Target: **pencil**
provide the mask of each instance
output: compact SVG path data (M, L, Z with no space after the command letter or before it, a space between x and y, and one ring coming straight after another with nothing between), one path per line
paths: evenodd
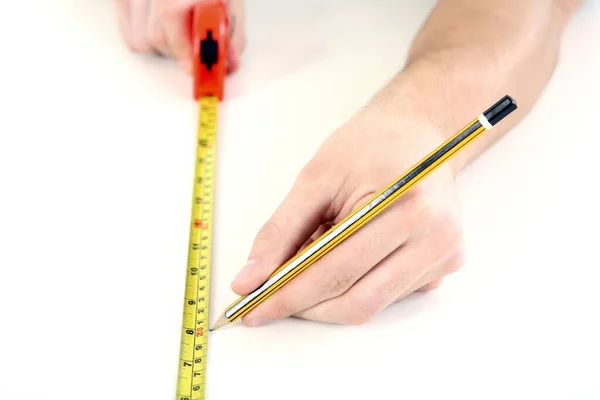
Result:
M226 308L210 330L213 331L240 319L259 305L299 274L342 242L352 234L388 207L416 184L449 159L483 133L489 130L517 108L515 100L507 95L493 105L458 132L435 149L396 180L383 189L364 204L313 242L303 250L277 269L263 284L247 295L243 296Z

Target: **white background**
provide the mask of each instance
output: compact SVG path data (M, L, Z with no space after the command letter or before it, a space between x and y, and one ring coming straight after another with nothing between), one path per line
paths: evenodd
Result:
M112 1L2 1L0 9L0 399L170 399L174 397L184 283L196 114L189 79L170 61L130 54L119 37ZM600 294L598 161L600 100L600 3L589 2L568 28L558 71L531 115L460 177L468 257L466 265L435 292L411 297L366 325L355 327L328 326L292 319L251 330L238 324L211 334L207 399L213 399L522 398L600 399ZM287 192L296 174L327 134L344 121L401 66L410 42L434 1L248 1L248 49L239 72L227 81L227 98L220 108L218 183L211 319L236 298L229 289L230 280L244 263L254 234Z

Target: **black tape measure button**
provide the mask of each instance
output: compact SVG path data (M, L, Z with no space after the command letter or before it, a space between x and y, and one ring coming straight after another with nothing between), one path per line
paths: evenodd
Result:
M213 38L213 34L212 30L208 30L206 38L202 39L200 45L200 62L206 66L207 70L211 70L213 65L218 63L218 42Z

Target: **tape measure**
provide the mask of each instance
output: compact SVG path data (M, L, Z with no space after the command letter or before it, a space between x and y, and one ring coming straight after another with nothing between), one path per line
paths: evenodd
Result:
M228 26L227 9L224 2L217 0L199 3L194 10L193 22L194 74L194 97L199 103L199 119L197 135L191 218L181 337L176 395L176 400L205 400L205 390L208 344L210 283L212 260L212 244L217 134L218 103L223 97L223 84L226 71L228 36Z
M206 360L208 341L208 318L211 262L214 189L214 170L216 155L217 109L218 99L214 97L202 97L200 101L200 121L198 129L193 199L189 244L180 352L177 400L189 400L204 399L204 393L206 374Z

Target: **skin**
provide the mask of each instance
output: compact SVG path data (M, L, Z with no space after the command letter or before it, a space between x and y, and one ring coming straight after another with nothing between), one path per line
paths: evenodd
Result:
M290 192L256 236L247 263L232 283L232 289L239 295L246 295L265 281L272 272L328 228L342 219L506 93L515 98L520 108L417 185L393 205L243 318L248 327L291 316L336 324L363 324L388 307L416 291L428 291L438 287L444 277L459 270L464 262L460 208L456 197L455 177L473 160L526 116L534 106L553 73L559 54L561 37L570 19L581 4L581 0L505 0L501 2L486 0L439 0L413 41L406 65L357 114L329 136L299 174ZM129 22L130 27L144 26L139 22ZM167 54L177 54L176 50L165 50ZM128 43L137 42L130 34ZM173 47L184 49L183 43Z
M192 70L191 50L191 14L193 7L202 1L196 0L116 0L118 22L125 41L131 50L143 53L154 53L175 59L184 71L191 74ZM241 55L245 47L244 18L243 0L227 0L230 17L230 43L228 51L228 71L233 72L238 69Z

